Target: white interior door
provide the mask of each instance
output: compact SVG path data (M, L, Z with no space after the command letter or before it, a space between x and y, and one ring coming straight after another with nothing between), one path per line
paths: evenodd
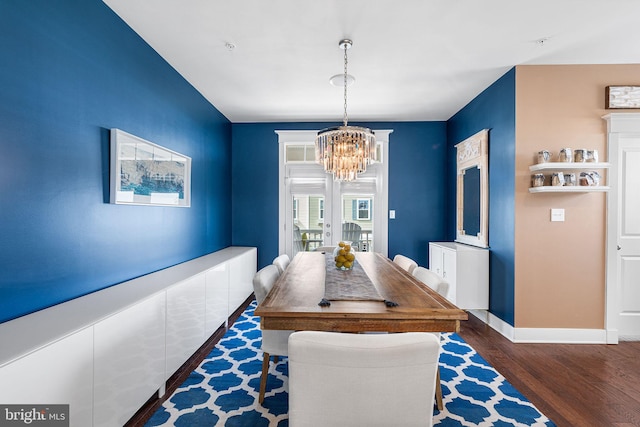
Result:
M610 334L613 329L615 336L616 324L618 337L608 338L607 342L617 342L617 338L624 340L640 340L640 190L640 133L630 132L628 120L635 116L635 126L640 132L640 115L622 114L623 118L627 119L625 132L609 133L610 188L608 203L607 294L607 329Z

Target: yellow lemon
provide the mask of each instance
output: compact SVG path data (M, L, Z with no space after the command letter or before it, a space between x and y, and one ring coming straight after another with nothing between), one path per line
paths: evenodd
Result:
M345 243L341 241L342 242L339 242L338 246L340 247L344 247L345 245Z
M336 257L335 261L340 263L344 263L346 260L345 256L341 255L337 256L339 257Z
M352 267L352 262L346 261L348 262L344 262L343 265L346 269L347 267L347 269Z
M352 253L348 253L345 257L347 261L352 262L355 260L355 255Z
M337 265L335 266L339 268L343 266L343 263L339 262L336 262L335 265Z
M340 254L338 255L345 256L347 253L348 252L344 249L340 249L338 253Z
M351 246L347 244L347 245L344 246L344 250L347 252L349 252L351 250Z

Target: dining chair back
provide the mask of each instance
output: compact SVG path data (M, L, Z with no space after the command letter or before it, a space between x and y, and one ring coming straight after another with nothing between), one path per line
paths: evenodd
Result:
M418 265L415 261L410 258L400 254L398 254L393 258L393 262L411 274L413 271Z
M448 294L449 288L449 283L443 278L432 271L423 267L419 266L414 269L412 275L417 279L428 286L439 294L446 298Z
M290 259L288 255L286 254L282 254L277 257L273 260L273 264L278 268L280 274L282 274L289 264L290 263Z
M262 335L261 348L263 352L263 357L259 396L259 403L262 404L264 400L266 389L266 384L271 356L287 356L288 352L288 341L289 335L294 331L278 330L262 330ZM280 275L277 265L272 264L263 268L256 273L253 279L253 284L254 292L258 304L262 303Z
M314 331L294 332L289 339L289 423L291 427L314 426L432 426L435 384L440 346L436 337L431 333L415 332L391 334L357 334Z
M253 287L255 296L258 304L262 303L280 275L278 268L276 265L271 264L261 269L254 275L253 282Z

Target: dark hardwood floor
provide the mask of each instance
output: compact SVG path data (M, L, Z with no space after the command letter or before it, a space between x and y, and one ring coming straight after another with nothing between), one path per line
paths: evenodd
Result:
M617 345L550 344L514 344L470 313L469 320L461 324L460 336L472 346L487 362L493 366L519 391L559 427L640 427L640 342L622 342ZM197 367L225 332L222 327L168 382L166 398L184 381L191 371ZM142 426L165 399L160 399L154 396L127 422L126 427ZM251 301L247 301L230 319L232 323Z
M471 314L469 320L461 325L460 336L472 346L478 353L501 373L508 381L559 427L619 427L640 426L640 342L622 342L618 345L558 344L514 344Z

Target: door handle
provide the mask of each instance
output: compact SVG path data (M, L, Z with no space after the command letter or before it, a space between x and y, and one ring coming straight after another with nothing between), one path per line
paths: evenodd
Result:
M621 246L619 245L617 245L617 250L621 250Z

